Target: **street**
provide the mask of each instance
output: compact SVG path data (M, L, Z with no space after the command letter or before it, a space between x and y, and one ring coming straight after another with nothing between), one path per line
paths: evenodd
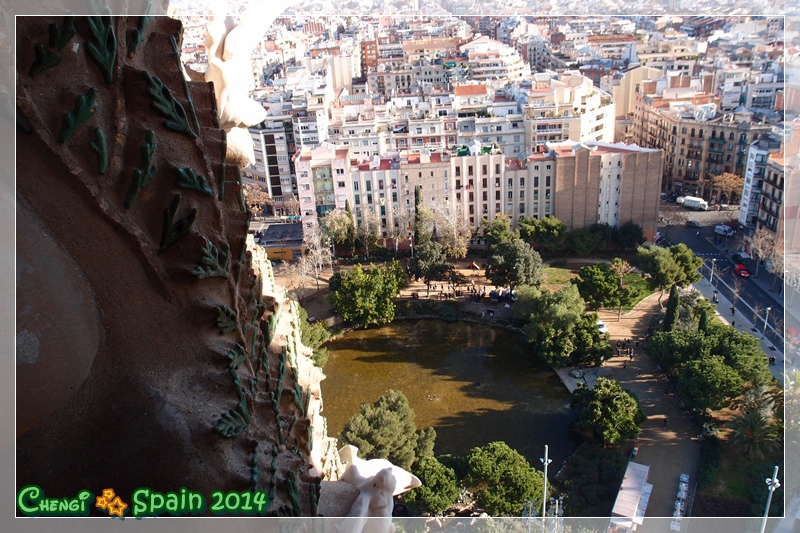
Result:
M767 320L767 338L773 342L777 348L783 351L783 342L784 312L781 280L776 280L763 265L758 268L758 278L756 278L756 261L748 258L742 262L751 272L751 278L742 278L733 272L734 263L730 259L733 254L741 250L745 232L741 231L727 239L714 234L714 225L727 223L726 218L736 218L738 211L716 212L691 211L680 207L662 204L662 211L680 210L687 214L688 220L698 221L701 225L700 229L684 225L658 228L670 244L684 243L698 256L703 258L704 266L701 270L704 277L711 280L713 267L713 285L730 301L736 301L736 313L741 313L752 323L759 333L763 332L765 316ZM800 324L793 324L794 319L787 317L787 327L794 327L800 330ZM737 287L739 294L737 299L733 294ZM717 236L719 244L714 243Z

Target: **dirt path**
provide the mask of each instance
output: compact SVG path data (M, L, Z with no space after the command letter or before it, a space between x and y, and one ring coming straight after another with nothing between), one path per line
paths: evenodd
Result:
M689 413L679 408L677 395L665 395L669 384L661 380L664 375L646 353L642 342L638 351L634 347L634 356L632 361L626 356L614 357L604 365L612 370L608 377L618 380L622 387L634 393L639 399L642 409L649 418L643 424L638 442L639 451L635 461L650 466L648 482L652 484L653 488L646 514L649 517L668 517L672 515L681 473L690 474L690 488L694 488L699 465L701 444L694 438L699 431L690 421ZM652 318L659 311L658 296L658 292L643 300L629 313L623 314L619 323L615 312L600 311L600 318L606 323L613 344L618 339L643 339ZM668 425L664 427L664 417L669 419Z

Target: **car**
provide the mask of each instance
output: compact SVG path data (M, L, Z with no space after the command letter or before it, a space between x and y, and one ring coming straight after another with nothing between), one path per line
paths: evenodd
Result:
M597 325L598 329L601 334L606 334L608 333L608 329L607 327L602 320L597 320Z
M720 235L727 237L731 237L735 235L736 231L729 226L724 224L715 226L714 233Z
M732 261L735 263L742 263L746 259L750 259L751 257L748 253L744 252L736 252L732 257Z
M750 273L746 266L742 264L736 264L734 267L734 272L738 275L743 278L747 278L750 277Z
M702 224L697 221L693 220L689 220L687 223L688 228L689 227L698 228L702 228Z

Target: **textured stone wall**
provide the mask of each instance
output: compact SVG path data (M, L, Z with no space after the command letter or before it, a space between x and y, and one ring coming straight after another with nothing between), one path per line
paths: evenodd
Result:
M186 488L208 494L216 490L263 490L271 495L270 515L317 515L322 475L338 476L333 439L326 437L319 383L324 375L310 363L309 350L300 343L297 309L273 280L270 263L246 235L251 216L243 199L240 170L226 161L226 136L218 125L213 89L205 82L186 82L179 57L180 22L166 18L21 18L17 22L18 187L17 191L18 235L24 248L18 273L18 398L17 485L38 484L47 494L68 495L85 488L98 491L111 486L121 495L143 486L163 492Z

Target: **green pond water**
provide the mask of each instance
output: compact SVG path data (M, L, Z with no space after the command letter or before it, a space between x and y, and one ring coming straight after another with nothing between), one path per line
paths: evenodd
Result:
M576 447L568 438L568 429L577 414L569 409L569 393L553 371L533 357L518 333L498 328L462 322L451 323L435 320L399 320L388 326L352 332L342 339L329 343L330 357L324 371L327 377L322 383L324 415L328 420L328 433L333 436L339 435L348 418L357 413L362 402L374 402L389 389L400 390L406 395L416 414L417 427L434 426L437 433L435 454L462 454L473 448L499 439L524 455L534 467L539 468L546 443L556 471Z

